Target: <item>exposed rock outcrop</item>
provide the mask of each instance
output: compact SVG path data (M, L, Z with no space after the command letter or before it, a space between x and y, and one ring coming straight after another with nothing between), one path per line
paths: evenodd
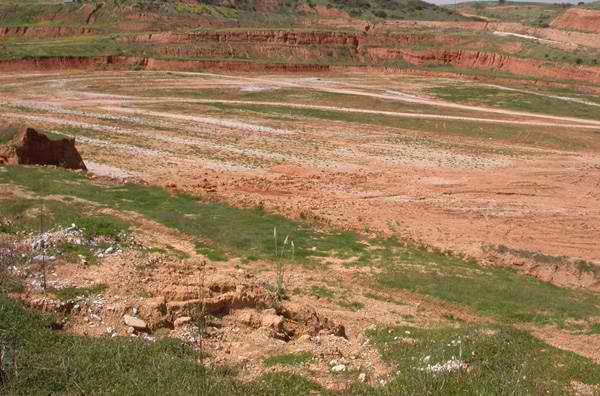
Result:
M75 146L75 139L69 139L51 140L46 135L39 133L34 128L22 128L16 132L11 140L6 144L0 147L0 163L28 165L51 165L71 169L87 170L83 160Z

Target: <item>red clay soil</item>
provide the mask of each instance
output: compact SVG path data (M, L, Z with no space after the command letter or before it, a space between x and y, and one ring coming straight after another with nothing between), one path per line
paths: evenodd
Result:
M553 20L551 26L555 28L585 31L590 32L600 33L600 11L590 10L578 8L574 8L568 10L564 13Z
M46 135L39 133L34 128L25 128L14 136L8 144L4 146L0 146L0 163L27 165L49 165L58 166L69 169L83 170L87 170L82 158L77 150L75 146L75 139L50 140Z

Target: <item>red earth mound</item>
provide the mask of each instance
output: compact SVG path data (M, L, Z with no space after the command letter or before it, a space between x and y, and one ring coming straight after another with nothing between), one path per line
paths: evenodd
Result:
M5 145L0 147L0 164L43 165L52 165L70 169L74 169L87 170L84 161L75 146L75 139L69 139L51 140L46 135L39 133L34 128L24 128L15 134L13 138Z
M551 26L555 28L585 31L600 33L600 11L591 10L576 8L567 11L553 20Z

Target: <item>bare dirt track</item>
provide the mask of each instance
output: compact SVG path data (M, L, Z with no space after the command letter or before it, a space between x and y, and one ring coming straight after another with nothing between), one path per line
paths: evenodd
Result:
M421 88L431 83L419 78L395 79L374 75L366 79L351 74L334 78L328 75L311 77L223 76L214 74L120 73L4 75L1 116L13 120L20 120L76 137L88 160L103 174L136 175L146 181L198 194L209 193L236 205L264 207L288 215L313 219L333 227L396 235L491 262L516 265L560 285L598 288L598 280L531 261L531 254L600 261L600 159L595 148L600 121L448 103L426 96ZM572 138L585 143L585 149L560 148ZM382 100L388 108L377 111L369 101ZM483 134L488 127L498 129L497 136ZM563 139L554 147L548 135ZM451 122L467 122L447 131ZM378 124L377 117L389 116L390 120ZM279 101L278 95L287 90L287 96ZM318 117L334 117L325 123ZM361 117L369 117L369 123L361 123ZM541 129L547 135L535 137ZM514 133L516 127L529 128Z

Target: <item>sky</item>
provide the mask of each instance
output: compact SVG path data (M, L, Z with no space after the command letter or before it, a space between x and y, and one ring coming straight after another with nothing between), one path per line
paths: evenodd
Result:
M543 3L547 3L551 4L556 3L569 3L576 4L582 0L535 0L535 2ZM454 0L424 0L430 3L441 5L442 4L454 4ZM458 2L469 1L473 1L471 0L455 0ZM583 0L587 3L592 2L592 0ZM510 0L512 1L516 1L518 2L520 0ZM531 0L527 1L531 3Z

